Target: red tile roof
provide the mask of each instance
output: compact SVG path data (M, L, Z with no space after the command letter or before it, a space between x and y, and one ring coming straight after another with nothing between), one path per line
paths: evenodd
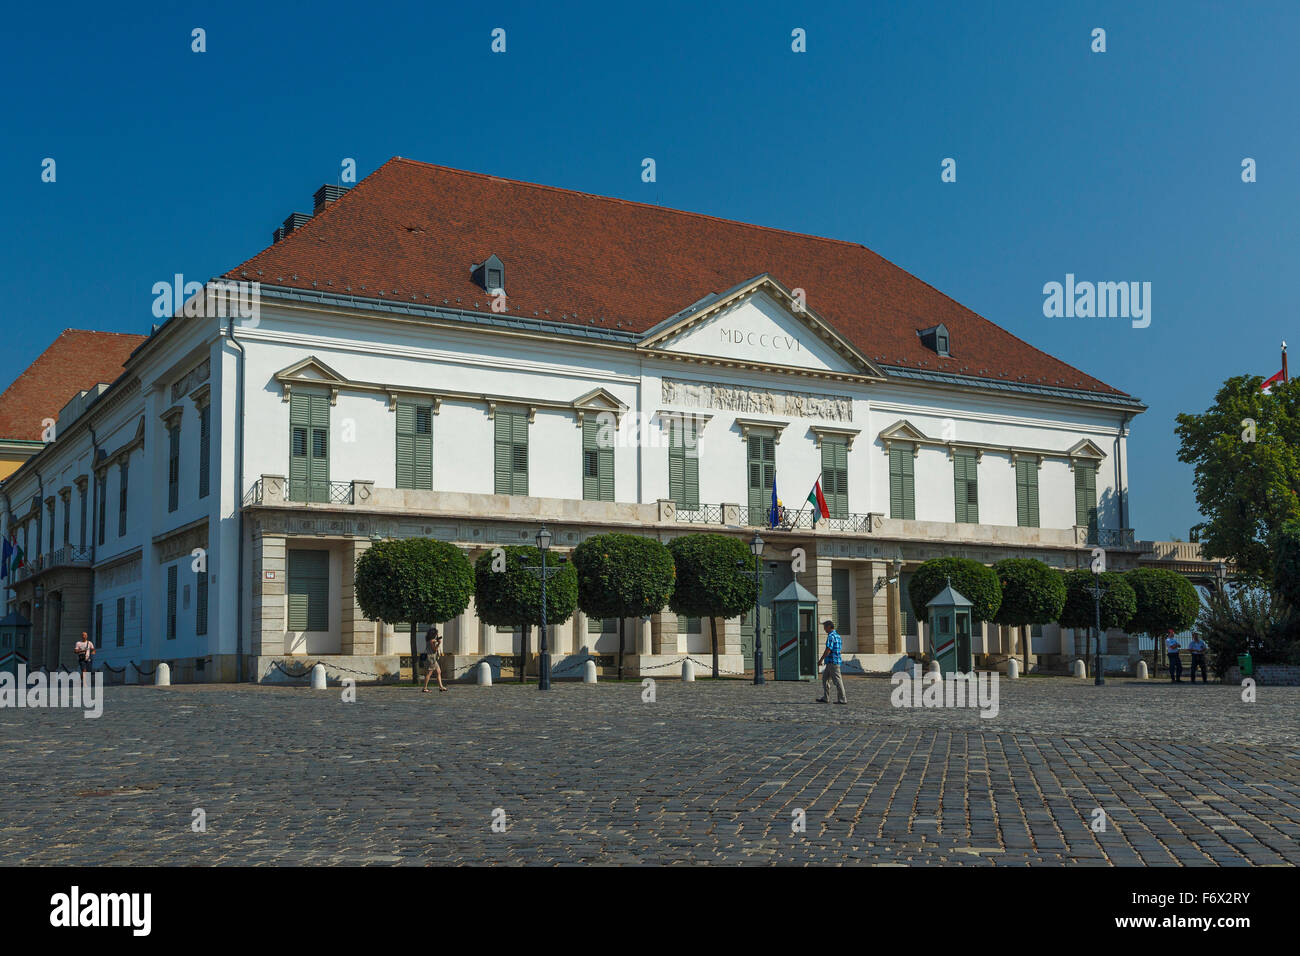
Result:
M15 380L0 396L0 439L23 440L41 440L44 418L57 419L60 411L78 392L101 382L111 383L122 374L123 364L132 351L146 340L142 335L68 329L63 331Z
M1119 397L1125 394L1036 349L859 244L799 234L660 207L520 182L395 157L292 233L227 274L278 285L401 301L448 305L472 311L489 311L490 297L471 278L471 266L496 253L505 263L509 314L566 323L642 332L711 293L719 293L765 272L789 288L805 289L808 305L878 364L977 377L1001 382L1077 389ZM952 336L952 358L942 358L922 345L916 331L944 322Z

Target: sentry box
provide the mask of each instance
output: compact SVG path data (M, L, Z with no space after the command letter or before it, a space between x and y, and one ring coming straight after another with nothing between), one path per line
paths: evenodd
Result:
M796 581L791 583L772 600L773 644L776 650L775 675L776 680L813 680L817 675L817 649L818 637L816 597Z
M934 660L939 662L941 674L973 672L971 616L972 602L955 590L949 581L947 587L927 603L930 652Z

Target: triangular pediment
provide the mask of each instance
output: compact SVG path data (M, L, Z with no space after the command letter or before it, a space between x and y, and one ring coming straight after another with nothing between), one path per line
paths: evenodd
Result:
M1090 439L1084 439L1070 448L1066 453L1069 458L1076 458L1100 461L1106 458L1105 452Z
M889 442L893 441L902 442L935 443L934 441L906 420L899 420L881 431L878 436L882 441Z
M713 363L791 369L814 375L884 378L882 371L811 309L803 296L787 289L772 277L763 274L719 295L709 295L649 330L639 348L669 356Z
M285 382L313 383L337 386L349 382L346 378L313 355L292 364L275 374L276 381Z

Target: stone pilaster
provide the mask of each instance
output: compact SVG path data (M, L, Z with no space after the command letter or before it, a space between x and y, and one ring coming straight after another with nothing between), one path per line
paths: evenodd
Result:
M454 646L449 646L448 652L459 655L476 656L481 653L482 642L481 623L478 617L475 600L471 598L470 603L458 618L458 624L456 642Z
M684 636L678 633L678 616L666 609L662 612L652 616L651 623L653 654L677 654L685 651Z
M357 560L369 549L371 542L367 539L354 539L344 545L342 558L340 603L341 619L341 653L347 655L360 655L371 656L378 652L377 628L381 625L366 618L355 598L355 570Z
M254 566L257 576L253 585L258 627L254 633L250 652L255 656L270 656L284 654L284 637L287 625L286 616L287 563L286 556L286 540L284 535L259 533L255 536L254 547L255 555Z
M815 557L809 557L807 576L796 576L800 583L816 596L818 604L817 639L817 656L825 650L825 631L821 625L822 621L833 618L832 560L829 554L822 555L819 548ZM855 650L849 646L854 641L845 639L843 652L851 653ZM842 622L834 621L837 629L842 626Z
M727 619L719 626L719 654L742 655L742 639L740 617Z
M895 573L893 582L886 585L884 591L886 598L887 631L886 633L888 653L902 654L907 652L906 637L903 632L903 613L901 589L901 573ZM898 571L895 567L890 571Z

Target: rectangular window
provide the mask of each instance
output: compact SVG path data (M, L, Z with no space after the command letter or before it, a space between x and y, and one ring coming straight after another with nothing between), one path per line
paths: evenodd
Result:
M295 501L326 502L330 500L328 431L330 426L329 394L294 390L290 397L291 452L289 483L289 499Z
M764 526L769 523L768 516L771 506L772 491L775 483L775 437L770 435L749 435L747 443L748 463L748 503L750 524L756 526Z
M832 618L836 628L842 635L852 633L852 616L850 570L845 568L837 568L832 570Z
M66 497L62 497L63 515L63 526L62 543L64 548L68 547L70 543L70 526L71 504L70 496Z
M209 494L210 488L210 452L211 430L210 426L211 408L210 404L205 404L199 411L200 446L199 453L199 478L198 497L203 498Z
M177 566L173 564L167 568L166 615L166 640L175 640L177 631Z
M79 501L79 547L84 550L87 546L86 533L87 511L87 486L83 485L78 487Z
M1015 462L1016 476L1016 493L1018 526L1039 528L1038 473L1038 464L1036 459L1017 458Z
M668 451L669 473L669 496L680 510L697 510L699 506L699 474L698 441L695 422L673 417L669 422L669 447Z
M288 628L293 631L329 631L329 552L324 550L293 550L288 552Z
M1074 467L1075 483L1076 526L1088 528L1087 543L1091 545L1097 543L1097 512L1096 465L1076 462Z
M178 423L168 428L169 447L168 468L168 511L173 512L178 508L179 488L180 458L180 425Z
M686 617L678 614L678 634L699 635L703 633L703 619L698 617Z
M119 537L124 536L126 532L128 500L128 461L123 460L119 468L119 510L118 533Z
M612 502L614 498L614 450L612 428L612 420L607 423L600 420L583 419L583 432L582 464L583 472L583 500Z
M94 642L97 648L103 647L103 603L96 604L95 612L94 635Z
M821 440L822 464L821 483L828 510L831 517L847 518L848 510L847 453L848 447L846 439L829 436L823 436Z
M1030 634L1031 638L1042 638L1044 630L1042 624L1032 624Z
M115 621L116 627L115 635L116 647L124 647L125 627L125 597L119 597L116 602L116 617Z
M587 629L589 634L597 634L616 633L618 630L618 618L611 618L599 619L588 616L587 621Z
M432 443L431 428L432 406L398 400L396 407L396 464L395 487L401 489L432 490Z
M52 498L47 506L49 531L48 536L48 551L53 553L55 540L55 503Z
M955 520L959 523L979 523L978 506L977 457L973 454L956 452L953 456L955 489Z
M525 411L505 411L498 409L494 413L495 436L495 494L528 495L528 417Z
M200 636L208 634L208 593L209 583L207 571L198 574L196 589L196 616L195 633Z
M915 519L914 482L914 450L911 444L891 444L889 448L890 488L890 518L907 519Z

